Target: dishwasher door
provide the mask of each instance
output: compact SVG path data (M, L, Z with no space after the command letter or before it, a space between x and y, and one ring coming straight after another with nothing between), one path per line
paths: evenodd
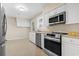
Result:
M41 48L41 33L36 33L36 45Z

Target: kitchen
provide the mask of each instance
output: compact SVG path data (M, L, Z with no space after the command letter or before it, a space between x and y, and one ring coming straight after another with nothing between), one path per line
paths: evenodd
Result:
M27 14L24 14L24 12L20 13L17 10L17 15L19 16L15 17L9 17L8 19L8 16L13 16L16 14L12 15L14 14L11 15L11 13L13 9L12 7L10 6L14 6L12 4L8 3L4 3L2 4L5 9L5 11L7 18L7 31L6 36L7 42L11 43L10 44L6 43L7 47L6 48L7 52L6 52L8 56L9 54L10 56L11 52L15 54L12 55L20 55L18 54L22 55L22 54L26 56L28 55L31 56L31 55L35 56L39 55L37 56L79 56L79 39L78 41L79 37L79 12L78 14L79 8L79 3L36 3L38 4L32 3L27 3L29 4L25 3L25 4L29 6L26 7L32 6L30 8L34 9L35 10L34 11L30 11L29 10ZM15 43L19 41L21 42L22 39L24 39L22 43L23 44ZM14 43L12 44L16 44L11 46L10 45L13 41ZM15 5L17 5L17 3L12 3ZM29 49L33 48L33 51ZM21 49L20 51L19 49L20 47ZM26 44L27 46L23 45ZM17 45L19 45L19 48L18 47ZM28 10L27 7L26 10ZM20 10L23 11L23 9ZM31 14L33 12L32 16ZM28 39L28 42L27 40L25 39ZM27 45L26 42L26 40L27 41ZM30 20L25 20L28 19ZM10 47L7 46L9 45ZM18 52L16 51L19 50ZM12 9L10 9L11 7ZM37 8L35 9L33 8ZM27 18L28 17L30 18ZM16 20L13 20L14 19ZM34 53L31 53L32 52Z
M79 54L78 50L78 46L75 44L79 43L75 41L79 39L75 37L79 37L79 18L78 14L79 15L78 11L79 9L78 7L79 5L74 3L72 4L58 4L58 7L56 3L53 7L52 9L51 4L46 7L43 12L44 13L41 13L38 17L37 15L35 19L34 17L31 23L32 27L30 28L32 28L32 32L30 32L30 40L35 44L40 47L42 47L45 51L46 49L46 53L49 55L55 55L57 54L51 53L51 51L57 53L57 51L60 53L58 55L68 56L72 56L79 55L78 52ZM60 44L57 44L61 46L58 48L59 47L55 48L57 47L52 45L54 45L53 42L51 44L50 40L54 41L52 40L60 37L61 34L62 38L60 40ZM48 42L47 43L48 47L46 46L45 48L46 43L45 43L46 41L44 40L48 39L50 41ZM58 49L60 50L55 51L57 49ZM50 7L50 11L49 9ZM58 20L57 18L58 16ZM51 37L52 35L52 39ZM54 21L55 20L57 21ZM74 39L76 40L73 40Z

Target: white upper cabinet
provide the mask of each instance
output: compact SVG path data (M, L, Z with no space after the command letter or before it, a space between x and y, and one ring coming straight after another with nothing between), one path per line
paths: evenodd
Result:
M37 21L37 29L39 30L44 24L44 17L42 15L38 17L36 23Z
M54 9L49 12L48 11L49 17L52 17L57 14L62 12L66 11L66 7L65 6L67 5L64 4Z
M79 3L69 3L71 4L67 4L66 7L66 14L67 12L66 17L67 22L65 23L68 24L79 23Z
M43 14L37 18L37 28L40 29L42 27L47 27L49 24L49 20L48 22L49 19L48 14L43 15L45 14Z
M37 26L36 24L37 28L37 29L41 29L39 28L43 26L44 27L50 26L49 25L49 18L52 17L57 14L65 11L66 13L66 24L68 24L79 23L79 3L66 3L68 4L64 4L55 8L56 9L53 9L50 11L46 13L43 13L38 17L36 23L37 21Z
M42 16L38 17L36 23L37 21L37 30L39 30L39 29L42 25L42 17L40 17Z
M68 4L63 4L63 5L56 8L47 13L49 18L52 17L57 14L65 11L66 13L66 24L68 24L79 23L79 3L66 3Z
M56 13L56 9L53 10L47 13L49 17L51 17L55 15Z
M57 9L56 7L56 13L55 11L56 14L66 11L66 5L65 4L61 6L60 5Z
M49 17L47 13L45 16L44 14L44 25L42 26L48 27L49 23Z

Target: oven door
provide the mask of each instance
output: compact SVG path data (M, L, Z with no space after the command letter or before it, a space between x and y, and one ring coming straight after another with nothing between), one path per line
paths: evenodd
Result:
M50 40L46 38L44 38L44 48L50 52L48 54L51 55L50 53L51 51L51 53L56 55L61 56L61 43Z

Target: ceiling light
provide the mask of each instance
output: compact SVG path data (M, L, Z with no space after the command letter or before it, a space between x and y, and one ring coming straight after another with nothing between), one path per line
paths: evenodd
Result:
M28 8L22 5L17 6L15 7L21 11L28 11Z

